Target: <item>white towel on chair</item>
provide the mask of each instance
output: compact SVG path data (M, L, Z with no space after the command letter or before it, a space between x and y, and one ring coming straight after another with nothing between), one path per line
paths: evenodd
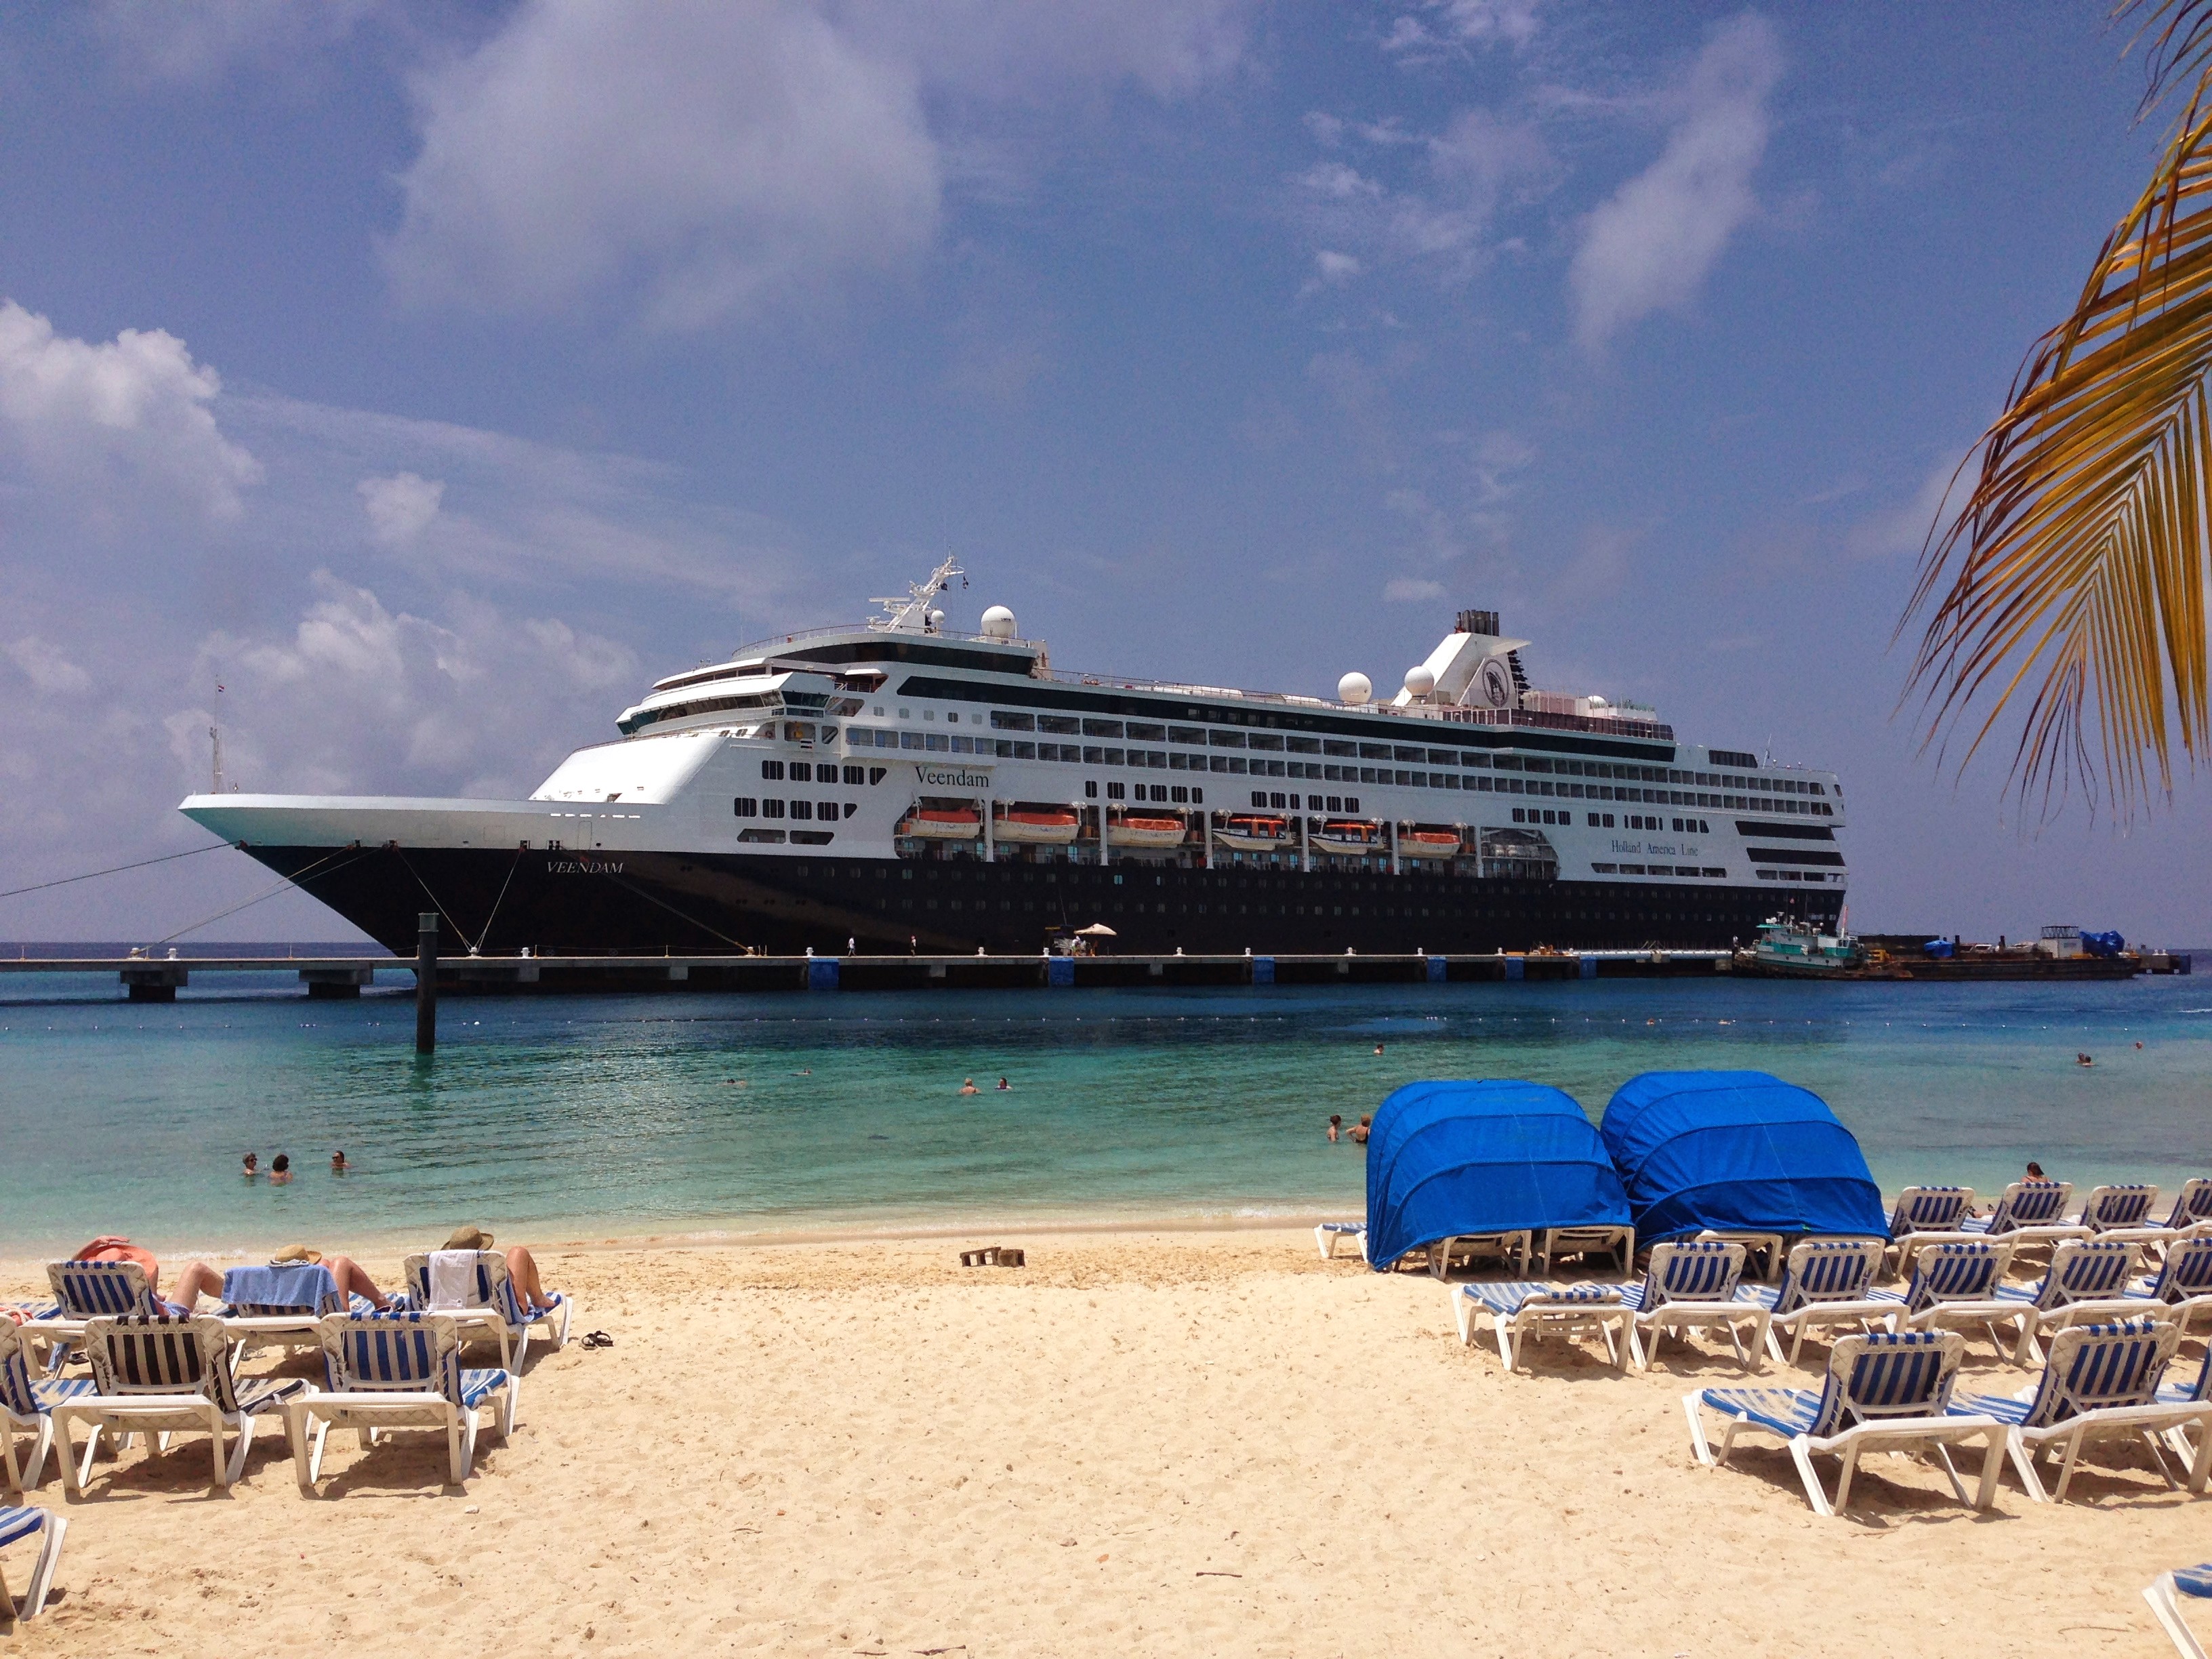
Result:
M434 1310L465 1309L479 1305L477 1291L477 1252L467 1250L441 1250L430 1253L428 1267L429 1306Z

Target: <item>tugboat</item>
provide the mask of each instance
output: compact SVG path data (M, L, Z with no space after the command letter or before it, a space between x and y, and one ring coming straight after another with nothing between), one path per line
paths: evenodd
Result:
M1866 975L1867 951L1839 925L1836 933L1823 933L1814 927L1778 915L1762 924L1750 955L1752 967L1759 971L1795 976L1834 977Z

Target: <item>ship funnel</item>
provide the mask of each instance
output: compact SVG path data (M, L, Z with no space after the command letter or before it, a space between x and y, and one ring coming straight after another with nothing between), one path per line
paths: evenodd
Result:
M1466 609L1456 613L1455 631L1463 634L1474 635L1498 635L1502 633L1498 611L1493 610Z

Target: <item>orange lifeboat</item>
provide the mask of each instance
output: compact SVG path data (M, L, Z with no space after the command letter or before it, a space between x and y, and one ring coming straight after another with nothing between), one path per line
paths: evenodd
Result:
M1462 849L1462 839L1457 832L1444 830L1414 829L1400 830L1398 848L1401 858L1428 859L1449 859L1459 856Z
M1216 839L1224 846L1237 851L1260 852L1275 851L1294 843L1288 823L1284 817L1254 813L1231 814L1214 831Z
M1072 808L1021 807L1007 809L994 819L994 839L1003 842L1066 845L1074 841L1079 830L1079 814Z
M918 808L910 813L900 833L921 839L967 840L979 838L981 832L981 817L974 809L955 808Z
M1381 825L1371 822L1340 819L1325 820L1311 839L1315 850L1342 855L1365 856L1386 850Z
M1109 820L1108 834L1110 845L1148 848L1172 848L1182 844L1188 829L1182 817L1172 816L1130 814Z

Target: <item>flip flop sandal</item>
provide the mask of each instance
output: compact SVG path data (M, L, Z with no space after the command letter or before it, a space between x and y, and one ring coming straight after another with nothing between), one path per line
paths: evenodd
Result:
M603 1330L594 1330L585 1334L580 1340L580 1346L586 1349L598 1349L612 1347L614 1340L611 1334Z

